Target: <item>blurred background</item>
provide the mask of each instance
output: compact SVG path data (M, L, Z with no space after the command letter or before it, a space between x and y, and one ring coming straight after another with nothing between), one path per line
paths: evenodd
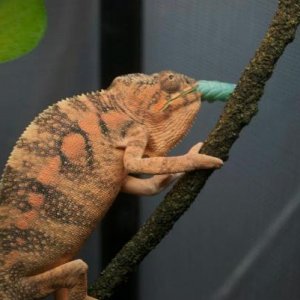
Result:
M198 300L252 299L259 300L300 300L300 188L299 184L300 110L300 35L299 30L295 41L287 48L266 88L259 107L259 112L249 126L245 128L230 153L230 157L222 169L214 173L190 209L176 224L172 231L142 263L127 285L118 290L114 299L145 300L181 299ZM236 82L244 68L252 57L266 31L277 6L277 0L257 0L253 1L237 0L100 0L46 0L48 16L48 29L40 45L29 54L17 60L0 65L0 139L1 143L0 164L2 169L15 142L30 121L44 108L62 98L106 87L115 76L135 72L151 73L166 69L174 70L198 79ZM89 282L93 281L115 253L134 233L147 218L162 199L163 195L141 199L123 194L117 200L112 210L86 244L80 255L89 265ZM206 138L222 111L224 103L204 103L196 123L187 137L171 154L182 154L198 141Z

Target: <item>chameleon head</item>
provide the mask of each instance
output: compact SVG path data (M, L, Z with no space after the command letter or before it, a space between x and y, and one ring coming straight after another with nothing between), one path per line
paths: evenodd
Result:
M200 94L196 89L196 80L172 71L163 71L152 75L138 74L131 74L124 76L117 77L110 87L117 91L120 96L118 99L118 105L122 106L134 119L142 123L148 129L149 135L149 145L146 150L145 154L149 156L158 155L164 155L182 139L188 131L192 124L200 108L201 103Z

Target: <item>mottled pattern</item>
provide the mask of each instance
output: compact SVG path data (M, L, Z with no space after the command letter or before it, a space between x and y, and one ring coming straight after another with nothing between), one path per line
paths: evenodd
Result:
M69 288L69 298L62 296L58 299L87 300L86 289L86 264L80 260L72 260L89 234L105 214L122 188L125 192L150 195L157 192L177 177L171 174L203 167L216 167L220 165L219 159L198 155L199 146L192 148L186 155L179 157L163 157L187 132L200 107L200 96L197 92L181 95L183 91L190 90L195 81L183 75L168 71L151 75L133 74L117 77L108 89L66 99L51 106L35 118L18 140L9 158L0 183L0 300L23 300L38 299L63 288ZM144 180L129 176L128 173L138 173L161 174ZM170 104L163 111L166 103Z
M7 254L13 251L28 252L36 253L40 253L45 250L45 248L55 241L50 239L52 238L45 232L41 232L37 230L32 228L24 229L20 229L16 226L12 226L1 230L0 235L0 249L2 254Z
M84 112L88 111L88 108L78 97L74 96L71 101L69 101L70 108L71 107L75 109L75 110Z
M33 122L34 125L35 123L38 127L38 131L39 133L48 132L52 134L54 138L60 139L62 133L64 136L65 132L67 132L71 131L74 126L76 126L76 124L70 120L68 114L62 110L59 106L59 104L55 104L46 110L37 117Z
M101 129L102 134L105 136L109 136L110 134L110 130L107 125L103 120L100 120L99 123L99 125Z
M89 216L83 208L83 205L70 201L66 195L54 187L45 185L33 178L25 178L20 174L9 167L7 167L2 183L1 195L2 203L8 205L18 208L22 213L33 211L35 208L39 213L39 218L46 218L53 219L57 222L68 224L75 224L79 226L85 226L89 220ZM40 196L40 203L34 202L32 198L33 195Z
M37 140L35 141L31 141L24 137L25 138L21 138L17 141L16 146L18 148L23 149L36 155L41 157L45 157L54 156L58 154L60 150L59 143L58 143L54 141L50 138L46 142Z
M115 111L116 107L112 104L115 102L115 96L113 95L108 96L106 95L101 95L101 93L99 92L93 92L95 93L87 94L86 96L88 99L95 107L99 112L100 114L103 113L107 113L110 111ZM100 96L102 99L102 101L99 101Z

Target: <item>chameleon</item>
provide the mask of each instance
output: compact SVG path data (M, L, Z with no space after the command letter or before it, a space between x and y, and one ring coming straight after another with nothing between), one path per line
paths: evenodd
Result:
M5 167L0 183L0 300L22 300L41 299L51 294L56 294L56 300L81 300L96 299L87 295L87 265L82 259L74 259L80 248L110 207L120 191L140 195L152 195L158 193L185 172L198 169L220 168L223 163L222 159L198 153L203 143L197 143L185 154L178 156L167 156L167 154L188 132L201 106L201 94L195 87L197 82L188 76L171 71L163 71L149 75L140 73L117 76L107 89L63 99L44 110L30 123L16 143ZM149 174L153 177L139 178L134 174Z

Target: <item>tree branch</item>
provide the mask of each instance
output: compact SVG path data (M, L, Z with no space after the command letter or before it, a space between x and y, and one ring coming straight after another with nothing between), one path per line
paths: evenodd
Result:
M259 100L263 93L265 84L271 76L276 63L287 45L293 41L297 27L300 22L300 0L280 0L276 14L273 18L272 22L254 57L246 68L240 79L234 92L230 98L216 126L209 136L200 152L226 159L232 145L238 137L243 127L249 123L253 116L257 113ZM187 210L198 194L213 171L209 170L199 170L185 175L167 195L163 201L138 232L123 248L101 274L100 278L96 282L90 289L90 293L102 300L110 297L117 286L124 281L142 260L161 240L171 229L179 217Z

